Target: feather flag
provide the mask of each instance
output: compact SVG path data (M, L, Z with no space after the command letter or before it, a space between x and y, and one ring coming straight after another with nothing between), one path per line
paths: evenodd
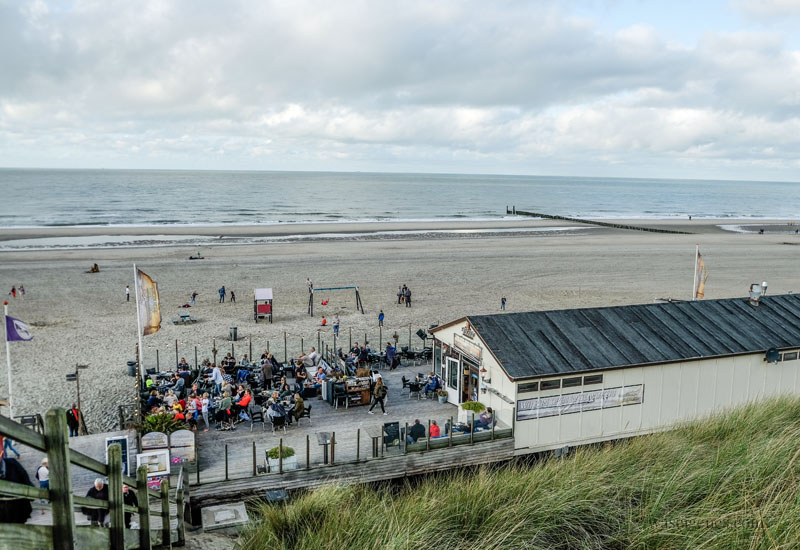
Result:
M141 324L142 337L159 331L161 320L157 284L146 274L142 271L137 269L136 278L138 306L138 312Z
M695 277L695 294L694 299L702 299L704 296L704 289L708 276L706 268L704 264L703 258L698 249L696 256Z

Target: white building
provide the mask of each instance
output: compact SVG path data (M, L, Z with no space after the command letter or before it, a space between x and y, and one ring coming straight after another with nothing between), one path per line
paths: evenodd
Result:
M463 318L431 330L434 337L434 368L444 381L451 404L477 399L494 410L501 421L515 427L515 452L523 454L650 433L717 411L783 393L800 395L800 295L780 295L750 299L744 298L473 316Z

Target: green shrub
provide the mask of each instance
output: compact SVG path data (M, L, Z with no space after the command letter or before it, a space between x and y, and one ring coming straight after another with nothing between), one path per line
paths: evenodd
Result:
M167 434L167 435L178 430L185 428L185 425L168 414L167 413L149 415L145 419L142 427L143 429L143 434L154 432L161 432Z
M285 445L282 448L282 458L285 459L295 455L294 449ZM268 458L277 460L279 457L279 446L276 446L268 450Z
M462 409L470 411L477 413L483 412L486 408L483 404L477 401L468 401L461 404Z

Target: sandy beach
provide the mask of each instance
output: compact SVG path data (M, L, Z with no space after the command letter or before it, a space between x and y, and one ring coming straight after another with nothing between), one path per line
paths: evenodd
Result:
M630 219L627 223L689 231L690 236L595 228L550 232L470 233L469 229L555 227L575 224L530 219L522 222L439 222L391 224L336 224L336 233L402 230L420 233L390 237L319 239L241 246L204 246L205 260L188 261L197 248L179 247L122 248L0 252L0 280L4 292L22 283L28 291L24 299L10 300L9 314L30 323L35 340L11 344L15 414L42 413L52 406L67 406L75 400L75 383L65 382L65 374L74 372L76 362L90 365L81 375L81 395L90 431L116 428L117 405L133 400L134 378L127 376L126 360L133 358L136 341L136 313L133 299L125 301L125 284L133 285L133 262L158 282L162 306L162 330L144 339L144 364L155 367L157 349L161 371L173 367L177 339L179 355L193 363L195 345L200 358L209 356L214 337L220 352L230 351L229 327L237 325L240 338L234 345L238 358L251 347L257 356L268 345L280 360L286 331L289 356L317 342L321 315L341 314L341 343L348 345L351 328L354 341L363 341L365 331L374 348L378 346L377 314L385 311L384 343L396 330L400 345L408 345L409 331L468 315L499 312L501 295L508 298L508 312L652 302L656 298L690 299L696 242L700 246L709 272L706 298L745 296L750 282L769 281L769 294L800 291L800 237L784 222L689 220L646 221ZM190 231L194 234L252 236L330 232L328 223L305 226L181 228L114 228L122 234L164 233ZM40 237L109 235L110 228L3 229L0 240ZM252 322L252 295L254 287L274 288L274 324ZM366 313L356 312L353 291L317 292L314 318L307 314L306 276L318 287L358 285ZM173 325L171 321L195 289L200 295L196 306L187 310L199 320L195 325ZM763 224L767 233L722 231L718 224ZM398 306L395 293L403 283L412 289L412 308ZM236 293L237 303L218 303L217 289L223 285ZM331 343L331 327L320 331L319 340ZM458 233L425 234L437 229L462 231ZM3 372L0 394L7 395L6 376ZM96 261L101 273L85 272ZM412 333L412 347L423 343Z

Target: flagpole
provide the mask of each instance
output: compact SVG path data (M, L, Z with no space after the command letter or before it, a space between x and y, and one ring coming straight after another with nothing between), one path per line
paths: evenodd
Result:
M699 248L699 244L696 244L696 253L694 267L693 290L692 297L692 301L697 301L697 274L698 266Z
M137 374L137 392L141 392L141 372L143 368L143 359L142 334L139 303L140 296L138 272L135 263L133 264L134 272L134 280L136 304L137 316L137 331L139 348L138 349L138 355L137 359L139 364L139 368Z
M6 344L7 365L8 375L8 384L9 406L9 418L13 420L13 410L12 387L11 362L10 359L10 347L8 337L8 302L4 300L4 329Z

